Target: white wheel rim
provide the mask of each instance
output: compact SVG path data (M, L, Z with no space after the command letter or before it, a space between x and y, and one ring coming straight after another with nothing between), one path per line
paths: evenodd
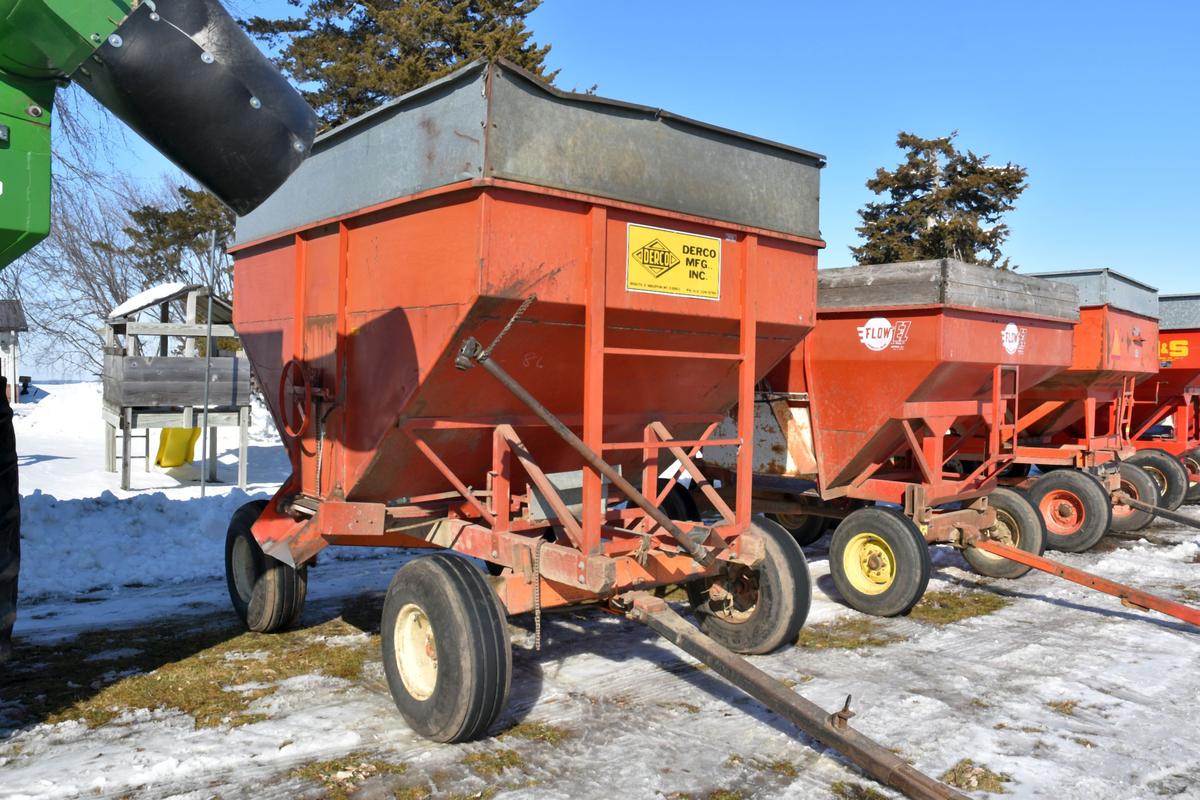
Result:
M403 683L409 694L418 700L426 700L432 695L436 685L438 664L434 634L426 613L415 604L409 603L400 610L396 618L394 633L396 663Z

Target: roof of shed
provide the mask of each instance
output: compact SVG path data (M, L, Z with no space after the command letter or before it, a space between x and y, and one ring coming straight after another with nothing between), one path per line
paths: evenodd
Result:
M206 288L200 284L167 283L154 286L127 300L109 314L108 320L110 324L123 323L136 319L139 313L146 309L184 298L192 291L202 290ZM213 322L218 323L227 323L231 321L231 304L228 300L213 294Z

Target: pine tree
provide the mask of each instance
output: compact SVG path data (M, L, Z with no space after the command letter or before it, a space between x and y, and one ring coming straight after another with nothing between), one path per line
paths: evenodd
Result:
M135 269L140 273L146 286L173 281L206 284L211 280L218 294L228 296L231 289L231 266L222 254L233 239L235 218L233 213L210 192L179 186L175 191L178 195L177 205L171 206L157 199L139 204L128 210L130 224L122 230L128 240L121 252L131 259ZM212 250L214 233L216 238L216 251Z
M904 161L893 172L882 168L865 185L877 195L887 195L887 201L867 203L859 212L862 224L856 229L865 241L861 246L849 248L860 265L949 257L1005 269L1012 268L1009 259L1003 256L1000 249L1010 233L1007 225L1000 222L1002 215L1015 207L1015 202L1026 187L1027 170L1010 162L998 167L987 164L990 156L960 151L954 146L957 131L943 138L924 139L907 132L899 132L896 145L907 153Z
M425 84L476 58L502 56L549 81L558 73L546 73L544 61L551 47L536 44L524 21L542 0L288 0L303 11L297 18L271 19L256 16L242 22L250 33L280 49L277 63L301 87L314 87L304 92L307 100L328 125L336 125Z

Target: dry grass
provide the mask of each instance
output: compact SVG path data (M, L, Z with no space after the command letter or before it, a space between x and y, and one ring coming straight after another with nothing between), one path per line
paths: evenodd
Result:
M788 778L797 778L799 773L794 763L781 759L763 763L764 768L769 771Z
M946 625L970 618L993 613L1011 604L1011 599L990 592L974 591L963 592L945 591L932 591L925 594L922 599L910 612L909 617L916 621L936 625Z
M1063 700L1061 701L1051 701L1046 703L1046 706L1057 713L1067 716L1074 716L1079 703L1077 700Z
M993 793L1005 793L1004 784L1011 782L1011 776L1006 774L993 772L985 767L976 764L969 758L960 761L940 777L941 781L951 786L968 791L977 791Z
M517 751L510 749L500 749L492 751L483 751L468 754L462 761L463 764L474 771L482 777L496 777L506 770L520 768L525 766L525 761Z
M313 763L297 768L290 773L290 777L316 782L321 784L325 791L325 796L331 800L345 800L369 779L383 775L400 775L405 773L408 768L406 764L396 764L372 758L370 754L363 752L355 752L337 759Z
M531 721L525 721L511 727L500 734L500 738L514 737L536 742L540 742L556 746L574 735L569 729L543 722Z
M867 787L857 783L841 781L836 781L831 786L832 796L837 800L887 800L885 795L873 788Z
M903 640L902 636L887 632L879 622L872 618L864 617L847 617L833 621L814 624L802 629L797 643L799 647L815 649L845 649L850 650L873 647L879 647Z
M213 625L189 620L187 628L178 624L158 623L134 628L86 632L69 641L46 645L26 645L0 675L0 694L15 705L6 715L16 725L78 721L90 727L101 726L133 710L176 710L192 716L197 727L238 726L260 722L266 717L248 711L254 701L272 694L280 681L310 673L351 680L360 678L365 662L377 652L377 642L340 618L311 628L272 635L247 633L237 623L222 621ZM335 645L327 642L327 637L345 637ZM96 656L109 651L113 656L99 661Z

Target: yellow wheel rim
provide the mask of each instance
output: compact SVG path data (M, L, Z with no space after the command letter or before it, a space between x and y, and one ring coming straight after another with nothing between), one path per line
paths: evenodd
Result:
M856 535L849 541L843 555L843 570L851 586L860 593L870 595L878 595L888 590L896 579L896 558L892 549L884 539L876 534L867 531Z

